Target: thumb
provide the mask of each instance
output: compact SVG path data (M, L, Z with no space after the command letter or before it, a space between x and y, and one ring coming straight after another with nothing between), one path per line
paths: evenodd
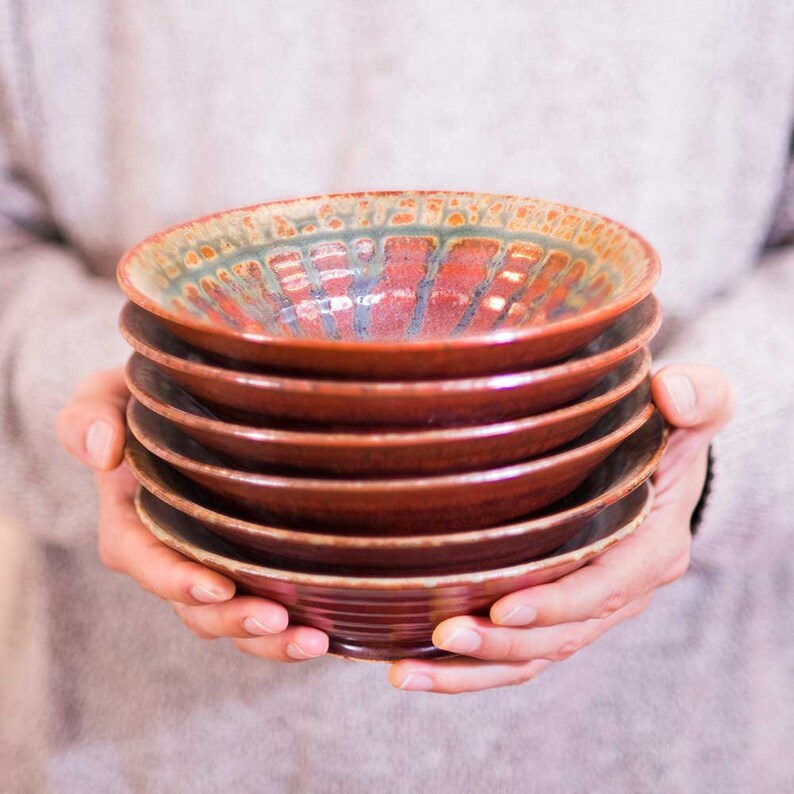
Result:
M654 401L667 422L676 427L699 429L707 433L709 439L729 420L733 412L735 398L730 381L719 371L710 367L701 365L672 365L664 368L655 375L652 381L652 392Z
M652 378L651 388L655 404L667 422L675 428L655 478L658 496L670 490L670 498L677 498L685 490L688 497L682 501L695 503L701 491L709 445L713 437L732 416L735 398L730 381L720 372L710 367L699 365L672 365L662 369Z
M125 382L122 367L99 371L80 382L70 400L60 413L56 423L56 434L63 447L81 462L95 469L106 471L114 469L122 462L125 437L124 411L129 395Z

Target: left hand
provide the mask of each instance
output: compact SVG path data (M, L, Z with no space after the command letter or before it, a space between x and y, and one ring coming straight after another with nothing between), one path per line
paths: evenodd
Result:
M654 479L656 494L652 512L639 529L591 563L557 581L507 595L491 606L490 619L470 616L450 618L437 626L432 637L436 647L461 655L453 660L403 660L390 667L389 680L397 688L451 694L517 684L530 680L552 662L563 661L595 640L615 625L640 613L649 604L655 590L679 579L688 569L691 539L691 516L703 490L710 440L733 413L733 391L723 374L702 365L668 366L652 379L653 400L667 421L675 427Z

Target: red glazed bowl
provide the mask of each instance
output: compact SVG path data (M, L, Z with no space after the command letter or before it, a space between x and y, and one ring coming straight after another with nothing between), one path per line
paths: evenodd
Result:
M526 368L565 357L605 330L619 316L649 294L660 273L658 255L642 237L615 221L589 211L538 199L476 193L410 191L332 195L273 202L215 214L165 230L142 242L124 255L118 266L118 282L132 301L157 317L193 346L217 354L286 371L372 379L460 377Z
M259 565L240 558L239 554L192 519L141 490L136 501L141 520L161 542L199 563L228 576L238 584L239 590L279 602L287 608L291 623L314 626L330 636L330 652L352 658L386 661L409 657L429 657L441 655L431 642L433 627L449 617L466 614L486 614L491 604L510 592L556 580L588 563L635 531L649 513L652 500L651 484L647 483L598 514L570 542L552 556L515 566L446 576L406 577L356 577L298 572Z
M130 438L126 455L132 473L145 489L167 504L199 522L206 528L238 549L247 558L270 566L323 573L362 575L404 575L457 573L519 564L551 551L565 543L601 510L614 504L640 486L653 473L664 451L666 439L662 418L658 414L620 445L572 494L543 511L515 523L466 532L409 536L358 536L315 533L249 522L224 512L202 489L143 448L134 438Z
M267 424L274 418L313 423L332 423L350 425L449 426L503 421L536 413L571 402L595 386L616 367L644 347L653 338L661 323L661 308L653 294L618 319L607 331L566 362L525 372L456 380L365 382L306 379L237 371L211 364L209 360L161 327L149 314L129 303L121 313L120 326L124 337L137 352L153 362L195 397L212 406L218 416L240 418L248 424Z
M137 354L132 355L126 369L126 380L132 395L146 407L166 419L206 448L236 467L255 469L265 466L334 475L362 477L448 473L493 467L527 459L569 442L586 431L616 403L636 388L648 376L651 355L644 348L618 367L580 401L550 412L494 424L421 430L379 429L367 432L330 428L321 430L314 426L276 424L264 427L228 423L219 419L161 372L152 362Z
M241 515L307 529L360 534L418 534L475 529L500 524L545 506L570 493L616 447L649 420L654 411L646 384L623 400L570 448L511 466L459 474L412 478L360 480L290 476L277 472L259 474L223 467L213 456L172 425L132 399L126 416L130 431L144 447L232 507Z

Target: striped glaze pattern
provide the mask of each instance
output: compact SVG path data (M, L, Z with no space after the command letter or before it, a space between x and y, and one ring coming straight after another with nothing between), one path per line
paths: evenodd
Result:
M335 195L278 202L221 213L167 230L144 241L123 258L119 278L170 316L202 321L207 327L293 338L373 341L430 340L479 335L494 330L543 325L607 305L635 289L647 272L651 255L646 242L625 227L597 214L544 200L475 193L437 193L407 192Z

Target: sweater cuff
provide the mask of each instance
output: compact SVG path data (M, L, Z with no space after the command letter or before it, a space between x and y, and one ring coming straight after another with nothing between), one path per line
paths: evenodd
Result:
M706 475L704 485L700 496L692 514L690 524L692 535L695 536L702 521L704 512L712 489L712 484L714 473L713 446L709 446L708 453Z

